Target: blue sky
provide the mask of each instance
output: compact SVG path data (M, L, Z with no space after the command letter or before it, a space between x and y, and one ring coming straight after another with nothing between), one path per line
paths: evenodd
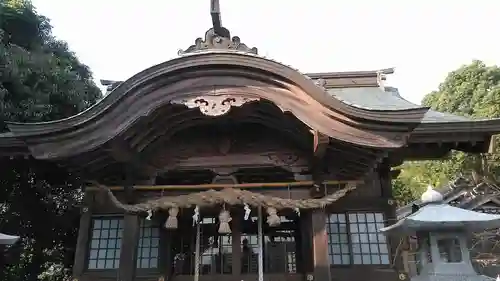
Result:
M418 104L425 94L437 88L448 72L475 59L480 59L489 64L500 64L500 1L496 0L376 0L307 0L254 0L250 1L220 0L223 25L250 47L258 47L260 54L292 66L304 72L318 72L360 70L372 70L391 67L395 67L396 73L390 76L388 83L399 88L402 96ZM210 27L209 0L144 0L140 1L124 0L32 0L40 13L51 18L55 36L66 41L84 63L90 66L96 79L124 80L144 69L175 57L178 49L188 47Z

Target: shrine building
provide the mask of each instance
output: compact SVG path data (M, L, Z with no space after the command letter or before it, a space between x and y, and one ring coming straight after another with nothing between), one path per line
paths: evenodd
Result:
M55 164L78 175L88 184L85 191L73 269L74 280L83 281L117 280L124 281L174 280L261 281L328 281L398 280L401 267L396 251L399 240L385 237L379 230L396 222L396 206L391 191L392 168L405 161L443 158L452 150L474 153L487 152L493 135L500 132L500 120L475 120L435 111L403 99L396 88L384 86L385 78L393 69L347 72L303 73L287 65L259 55L258 49L232 35L221 24L218 1L211 1L212 27L177 57L144 70L125 81L108 83L111 91L99 102L85 111L65 119L41 123L8 123L9 132L0 134L0 156L12 159L29 159L38 163Z

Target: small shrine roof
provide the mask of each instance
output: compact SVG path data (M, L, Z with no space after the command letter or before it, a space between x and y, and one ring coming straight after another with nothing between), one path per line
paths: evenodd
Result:
M1 233L0 234L0 245L10 245L15 243L19 238L18 236L14 236Z
M380 230L383 232L395 232L409 234L418 231L438 231L455 230L478 231L487 229L500 227L500 215L486 214L451 206L447 204L430 204L420 208L419 210L394 224Z

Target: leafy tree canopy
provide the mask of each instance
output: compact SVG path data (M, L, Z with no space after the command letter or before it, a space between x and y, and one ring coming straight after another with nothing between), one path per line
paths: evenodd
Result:
M58 119L73 115L88 107L101 97L101 92L92 80L92 75L88 67L79 62L75 54L70 51L66 42L56 39L51 32L51 27L48 19L36 13L30 2L19 0L3 0L0 18L0 65L5 66L0 69L0 105L1 115L4 120L25 122L46 121Z
M99 88L94 84L90 70L86 65L82 64L64 41L58 40L53 36L49 20L45 17L38 14L30 2L25 0L0 0L0 118L1 131L7 130L4 121L33 122L46 121L64 118L75 114L94 104L101 96ZM6 257L0 253L0 281L43 280L63 280L69 273L67 269L71 266L76 239L79 216L78 204L82 198L78 183L78 177L46 164L40 164L33 160L0 160L2 172L0 179L0 231L22 236L20 243L10 248Z
M476 60L449 73L444 82L440 84L438 90L430 93L423 98L422 104L435 110L473 118L500 118L500 68L496 66L487 66L482 62ZM401 174L394 182L394 193L401 205L410 202L419 196L427 185L441 186L461 173L473 170L483 175L488 175L496 180L500 174L500 151L497 144L493 154L477 155L470 155L454 151L448 159L436 161L428 161L408 162L403 165Z

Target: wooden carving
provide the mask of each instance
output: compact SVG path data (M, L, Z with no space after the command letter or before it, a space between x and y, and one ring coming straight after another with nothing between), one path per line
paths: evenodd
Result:
M322 88L325 88L326 87L326 83L327 83L325 79L320 78L315 80L314 79L314 83L318 86Z
M329 143L329 137L323 134L316 130L310 130L313 135L313 149L315 157L317 157L322 158Z
M281 153L277 153L269 154L268 156L269 160L275 164L277 166L283 167L284 166L290 166L294 164L300 160L299 156L293 153Z
M171 101L172 104L182 104L190 108L199 108L200 112L205 115L210 116L221 116L228 113L232 106L239 107L246 103L254 101L259 101L259 98L239 96L225 95L216 95L210 96L201 96L189 99L175 100Z
M239 37L235 36L231 38L219 36L215 34L211 28L205 35L205 41L201 38L197 38L194 45L192 45L185 50L179 50L178 53L180 55L208 50L219 49L224 50L235 50L247 53L258 54L258 51L256 47L251 48L246 45L242 43Z
M254 54L258 54L257 48L248 48L245 44L241 43L240 38L236 36L231 38L230 33L228 29L222 26L222 22L221 17L219 1L215 0L211 0L211 7L210 12L212 19L213 27L208 30L205 35L205 41L201 38L196 39L195 44L191 46L185 50L179 50L177 54L182 55L188 53L200 52L200 51L217 49L228 50L235 50Z
M381 69L381 71L377 71L377 83L381 90L385 91L385 87L386 75Z

